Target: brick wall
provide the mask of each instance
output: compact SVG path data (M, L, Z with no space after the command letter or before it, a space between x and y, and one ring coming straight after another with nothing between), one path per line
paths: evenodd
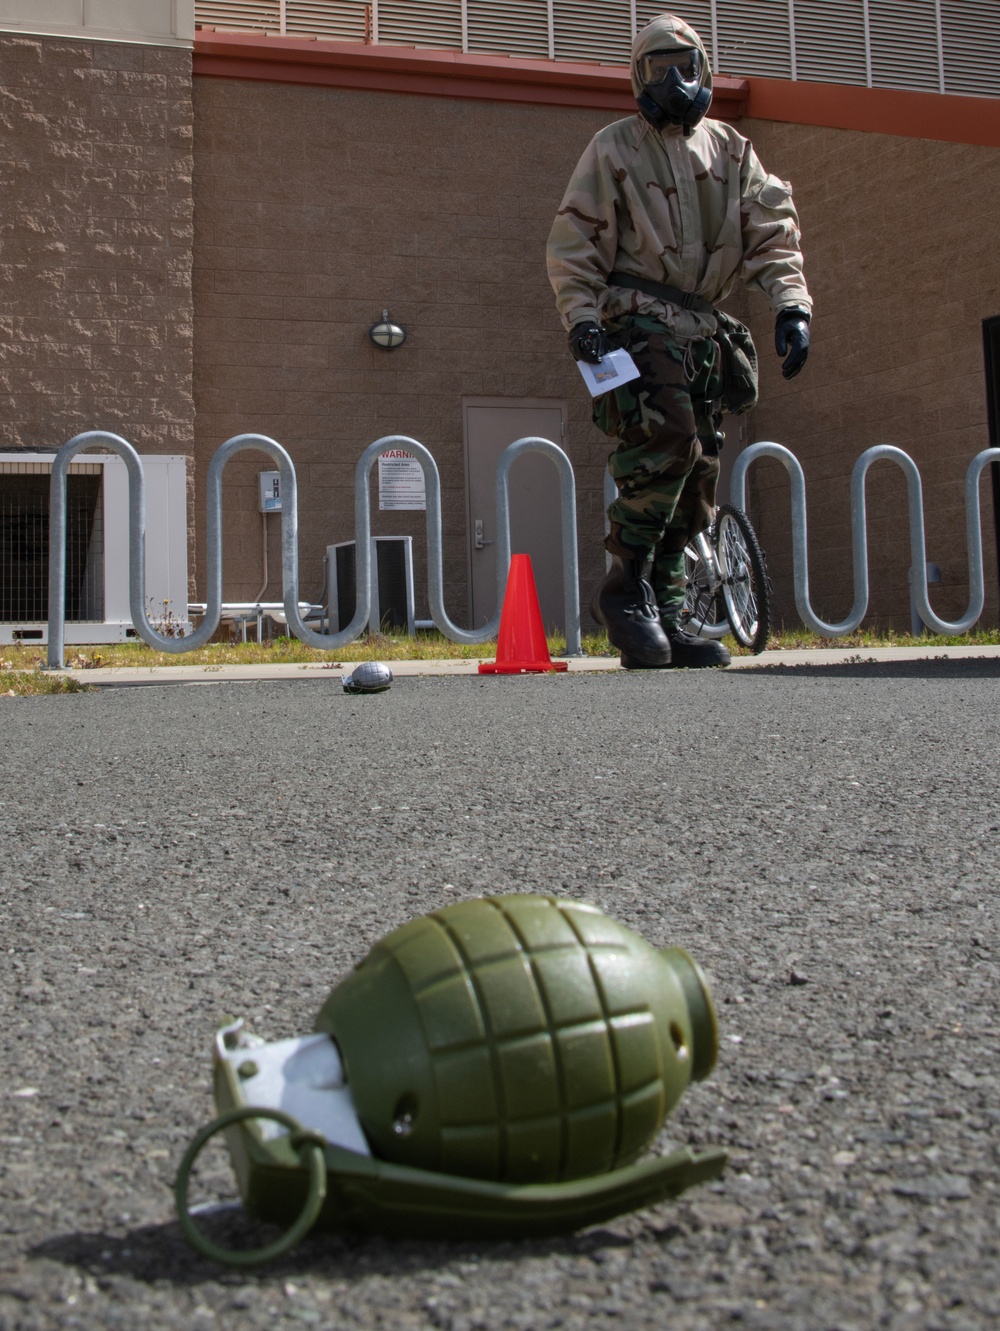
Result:
M258 429L287 446L301 475L302 595L318 595L324 546L353 536L353 467L371 440L395 432L418 437L438 458L444 493L447 605L462 623L467 593L462 395L566 398L571 406L566 447L578 474L583 602L602 570L604 438L589 424L589 401L569 358L544 271L545 238L569 173L590 136L612 113L201 78L196 79L196 384L199 497L210 452L233 433ZM739 296L732 308L750 317L762 356L762 401L754 415L730 431L729 463L742 440L773 438L790 446L804 462L809 495L813 603L828 620L844 618L852 602L848 482L856 456L871 443L894 442L915 456L924 478L929 558L942 566L944 580L931 599L946 618L964 612L968 591L961 488L968 462L987 442L980 320L1000 312L999 263L992 228L1000 193L1000 154L989 149L761 121L743 123L769 169L793 181L803 221L808 275L817 300L814 350L807 370L789 385L781 379L772 341L772 319L761 297ZM908 544L902 475L883 462L870 473L872 617L908 628ZM255 597L262 578L255 472L270 465L261 457L234 462L226 476L225 596ZM753 507L774 572L779 613L794 624L786 480L776 463L752 471ZM418 601L424 596L422 517L373 511L374 531L415 535ZM364 334L385 307L410 330L407 344L389 355L371 348ZM988 479L983 481L989 621L996 622L996 569ZM270 518L270 598L280 597L278 521Z
M142 452L190 453L193 427L191 257L192 231L191 52L147 46L0 35L0 177L5 201L0 215L0 446L53 447L85 429L104 428L122 435Z
M353 476L356 460L371 441L398 431L429 446L440 468L443 493L446 605L457 623L467 622L465 478L461 400L464 395L569 399L566 445L580 484L581 571L586 590L603 569L601 483L608 447L589 421L589 400L568 352L544 268L544 243L570 171L593 131L614 117L605 113L200 78L195 80L196 206L195 292L198 494L213 450L232 434L252 429L273 436L290 451L300 480L302 594L318 595L325 544L354 538ZM225 597L255 597L263 576L255 473L271 464L251 454L226 469ZM418 615L426 613L423 515L379 513L373 498L373 531L414 535ZM385 307L409 330L406 345L390 354L372 348L365 334ZM270 599L280 599L278 519L271 518Z
M568 399L567 449L577 469L584 601L601 570L602 480L607 444L589 423L589 401L568 356L544 271L544 242L565 181L583 145L612 113L200 78L191 89L189 52L150 46L0 35L0 174L7 203L0 218L0 447L55 447L83 428L111 428L147 452L198 452L197 528L203 532L204 471L214 447L239 430L261 430L287 445L301 474L303 595L318 594L324 545L353 536L353 467L364 446L385 433L413 434L435 452L444 488L447 605L459 622L466 612L465 480L461 396ZM962 486L968 462L988 442L980 321L1000 312L1000 259L993 233L1000 192L1000 154L991 149L760 121L742 121L769 169L792 180L802 217L809 278L817 299L813 354L805 374L786 385L771 350L771 316L756 297L738 302L750 315L762 354L762 401L741 434L784 441L801 457L809 486L813 601L820 615L841 619L851 603L848 480L855 457L871 443L898 443L918 460L925 486L929 558L943 567L933 604L948 618L960 614L968 599ZM908 555L903 477L883 462L871 474L872 617L906 626ZM258 594L262 568L255 474L266 461L234 462L228 477L225 595L235 599ZM793 622L786 480L770 462L752 473L753 505L775 576L780 611ZM364 333L385 306L410 330L406 347L387 355L369 346ZM419 600L424 587L422 518L374 512L375 531L415 534ZM988 615L996 623L997 579L988 483L984 481ZM277 522L271 521L271 597L279 597ZM192 229L194 159L197 233Z
M969 604L963 485L968 463L989 445L981 320L1000 314L1000 253L995 230L1000 201L1000 151L995 149L761 121L743 121L738 128L752 139L768 169L792 181L802 221L808 280L816 302L813 348L806 371L788 384L781 379L773 349L773 322L763 301L751 296L747 305L762 361L761 403L749 423L748 437L783 442L799 456L807 479L811 590L814 609L830 622L845 618L852 604L849 480L854 461L871 444L893 443L915 458L923 479L928 559L941 565L942 585L931 588L931 604L942 617L956 619ZM868 621L909 629L907 574L910 562L905 482L898 466L881 461L868 473L871 591ZM775 579L780 611L794 625L787 480L778 463L763 462L750 471L755 516ZM989 471L981 483L987 590L985 623L997 624L997 568Z

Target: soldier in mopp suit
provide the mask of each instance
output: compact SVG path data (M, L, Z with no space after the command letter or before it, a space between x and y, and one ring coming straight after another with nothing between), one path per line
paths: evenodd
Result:
M764 293L776 315L776 346L786 379L800 372L808 355L811 300L804 280L797 218L789 184L765 172L748 141L725 123L705 118L711 99L712 76L702 42L691 26L667 13L637 33L630 72L639 112L596 133L574 172L548 238L548 271L574 357L596 363L610 346L626 346L642 377L595 400L594 423L619 442L609 461L619 494L609 509L611 568L591 606L628 667L725 665L730 660L724 646L682 633L678 622L684 598L684 545L710 524L718 476L723 380L715 307L740 280Z

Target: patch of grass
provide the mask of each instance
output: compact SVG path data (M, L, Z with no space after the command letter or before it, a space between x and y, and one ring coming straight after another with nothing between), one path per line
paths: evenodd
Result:
M136 639L116 644L67 647L66 666L79 670L109 667L147 668L176 665L198 665L209 668L231 665L327 663L332 666L377 658L385 661L495 658L497 647L496 641L468 646L455 644L436 630L419 630L415 638L385 633L368 634L335 652L321 651L306 646L292 636L257 642L212 643L191 653L173 654L152 649ZM766 647L771 651L839 648L846 652L864 648L892 646L939 647L975 645L1000 645L1000 629L983 630L962 636L927 635L920 637L875 627L836 639L824 639L803 628L783 630L772 635ZM0 692L54 693L75 691L39 671L46 660L45 646L15 644L1 648L0 681L6 674L39 676L38 685L28 690L7 681ZM582 635L582 649L588 656L618 656L603 632ZM547 640L553 658L565 652L565 637L551 634ZM734 655L750 655L729 635L723 640Z
M75 678L48 674L40 670L19 670L0 667L0 701L7 698L30 696L90 692L90 687Z
M869 628L861 628L849 635L833 639L822 638L803 627L796 629L785 629L769 637L767 650L804 650L822 648L856 649L860 647L953 647L983 645L1000 645L1000 629L986 629L959 636L927 634L919 636L890 629L886 630L874 625ZM733 640L727 639L731 646Z
M118 667L143 668L177 665L199 665L209 667L232 665L356 662L373 659L396 660L473 659L495 656L496 641L468 646L451 642L438 632L420 630L415 638L381 633L367 634L335 652L318 650L306 646L293 636L255 642L211 643L195 651L176 654L153 649L140 641L132 640L123 643L67 647L65 657L66 667L81 670ZM35 670L48 659L45 646L15 644L1 649L4 659L0 665L19 670ZM564 637L549 638L551 652L564 651Z

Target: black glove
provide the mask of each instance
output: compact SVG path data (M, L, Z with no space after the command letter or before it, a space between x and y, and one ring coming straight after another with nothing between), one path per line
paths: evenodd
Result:
M570 349L575 360L597 364L608 351L607 335L599 325L591 321L575 324L569 333L569 341Z
M783 376L786 380L792 378L800 372L806 363L810 347L809 312L798 308L789 308L781 311L777 316L775 330L775 346L778 355L785 357L781 368Z

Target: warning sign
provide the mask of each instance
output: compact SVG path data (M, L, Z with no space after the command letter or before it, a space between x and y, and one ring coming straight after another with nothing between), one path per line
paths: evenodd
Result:
M380 455L378 460L379 510L426 510L426 496L423 470L417 458L403 449L391 449Z

